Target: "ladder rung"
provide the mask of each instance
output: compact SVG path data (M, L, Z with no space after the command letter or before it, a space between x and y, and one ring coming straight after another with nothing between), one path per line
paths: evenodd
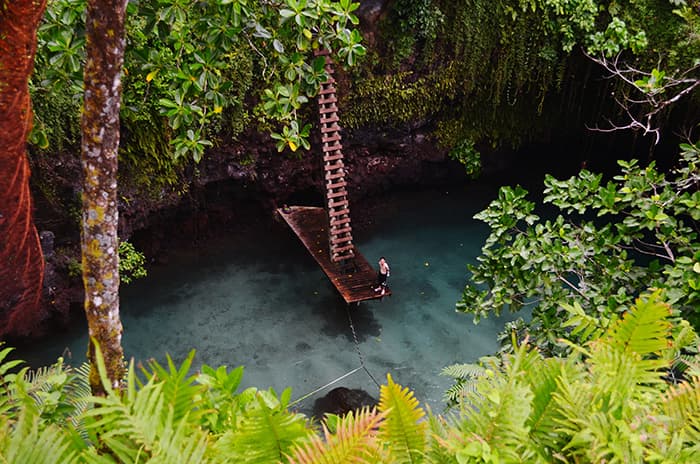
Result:
M339 118L337 114L334 114L330 116L325 118L320 118L320 123L323 124L328 124L339 121Z
M338 153L336 154L332 154L325 156L324 155L323 161L326 162L330 162L338 160L343 158L343 154L342 153Z
M314 50L314 55L317 56L327 56L330 54L330 50L326 48L318 48Z
M322 85L333 85L336 81L334 78L329 75L328 79L326 81L322 82ZM328 70L326 67L326 72L329 74L333 74L329 72L328 71Z
M338 172L340 173L327 173L327 175L325 177L326 181L328 181L336 179L343 178L345 174L342 172Z
M325 167L324 166L326 172L330 171L334 171L343 168L344 166L341 160L337 160L340 162L333 164L326 164Z
M332 256L331 261L334 263L343 263L348 261L349 260L354 259L355 255L352 251L351 251L346 254L336 256L336 255Z
M341 181L343 182L333 183L326 185L326 188L330 190L331 189L335 189L339 188L346 187L347 183L345 181Z
M322 127L321 130L322 134L334 132L337 132L341 130L340 126L336 125L338 124L333 124L333 125L326 127Z
M329 214L330 217L335 217L344 215L349 214L349 209L345 209L337 211L330 211Z
M349 226L341 229L331 229L331 234L340 234L348 232L348 233L351 232L352 228L352 227Z
M332 96L324 98L318 98L318 104L321 105L335 103L337 102L337 97L334 95L332 95Z
M336 90L334 86L332 85L328 85L328 87L323 88L319 91L319 95L326 95L335 94L336 92Z
M327 193L326 198L330 200L331 199L340 197L345 196L347 195L347 191L345 191L345 189L340 190L342 191L335 192L331 192Z
M319 113L322 114L333 113L338 111L338 107L335 105L333 105L331 106L319 109Z
M339 219L332 220L330 221L330 225L331 227L335 227L343 224L350 223L350 218L348 217Z
M322 137L322 141L323 143L327 143L339 141L341 140L341 135L339 133L332 135L328 136L324 136Z
M352 242L352 238L353 237L349 236L348 237L344 237L334 238L331 239L331 245L333 246Z
M348 205L348 200L346 199L338 201L328 201L328 207L331 208L336 208L343 207Z
M350 245L342 247L332 247L332 253L341 254L339 253L350 250L354 248L354 245Z
M337 144L326 146L325 145L322 149L323 152L329 152L342 150L342 145L338 143Z

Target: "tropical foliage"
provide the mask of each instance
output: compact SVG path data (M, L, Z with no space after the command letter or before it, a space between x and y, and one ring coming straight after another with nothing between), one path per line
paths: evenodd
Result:
M456 407L444 417L427 414L411 391L399 385L388 375L376 410L362 409L341 417L330 415L319 425L291 409L289 389L279 395L273 390L239 389L244 369L202 367L200 373L190 374L193 351L178 368L168 357L167 367L152 361L138 370L131 362L122 392L110 388L100 356L97 360L107 396L91 397L85 367L76 370L59 363L34 373L24 368L13 374L21 362L6 360L11 348L0 351L0 456L9 463L44 462L136 463L141 462L341 463L354 462L382 463L575 462L667 462L692 463L700 460L700 358L697 354L699 340L694 333L682 344L687 348L695 347L694 355L686 357L683 377L669 384L665 372L677 351L678 337L673 334L669 308L655 293L640 297L625 315L584 345L573 345L573 354L563 358L547 358L526 342L507 355L485 359L480 366L459 368L471 375L470 386L454 398Z
M287 146L301 147L307 136L299 110L318 90L320 83L327 77L323 69L324 58L313 58L313 50L328 48L345 63L352 65L365 53L359 32L353 28L359 22L353 12L360 5L349 0L287 0L283 2L262 2L242 0L222 0L193 3L187 0L147 1L129 1L127 15L127 42L122 120L128 132L150 127L156 134L169 140L173 158L190 155L198 162L223 124L240 129L250 117L243 108L243 101L251 90L260 101L259 119L281 123L286 130L281 132ZM48 92L69 95L76 102L82 98L82 67L85 61L85 35L84 16L86 0L49 0L45 20L39 32L37 67L39 71L33 78L33 94L40 99L48 97ZM47 133L34 135L35 139L60 144L61 140L52 140L51 133L61 134L50 127L58 123L40 118L36 128ZM259 89L251 89L253 71L258 74ZM161 116L167 119L167 129L158 123ZM137 137L127 142L140 143Z
M532 316L527 328L537 345L544 349L555 350L558 338L568 338L570 329L563 324L567 314L593 318L607 324L629 309L639 293L651 288L664 289L664 298L697 326L700 321L700 244L697 228L700 217L700 147L686 143L674 171L667 176L652 162L644 168L638 161L620 161L621 173L605 183L602 175L583 170L576 176L562 182L549 175L545 180L544 203L557 208L561 213L536 214L535 203L526 199L527 192L521 187L502 187L497 199L475 217L487 223L492 228L476 265L469 266L472 276L457 306L458 310L473 314L476 321L490 314L499 314L505 309L517 311L524 307L532 307Z

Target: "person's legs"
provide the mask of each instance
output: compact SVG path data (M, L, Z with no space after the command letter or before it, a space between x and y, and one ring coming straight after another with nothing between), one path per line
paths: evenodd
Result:
M384 294L384 290L386 286L386 281L387 277L385 274L379 273L378 274L378 279L377 286L374 290L378 292L381 290Z

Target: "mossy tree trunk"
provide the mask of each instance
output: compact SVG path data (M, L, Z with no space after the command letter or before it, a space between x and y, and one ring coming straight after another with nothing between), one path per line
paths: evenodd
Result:
M121 74L125 47L124 26L127 0L88 0L86 21L86 60L84 72L85 97L82 118L83 211L81 245L86 314L90 339L88 350L88 358L91 364L90 380L93 393L101 396L105 393L97 372L94 343L98 343L103 354L108 378L113 388L119 388L124 372L123 353L121 342L123 328L120 320L118 291L119 287L118 256L117 161L120 133L119 115L121 91Z
M33 121L28 86L28 81L33 68L37 40L36 33L45 8L46 0L0 0L0 338L7 334L28 334L42 317L40 307L44 267L44 263L38 235L32 217L32 202L29 186L30 169L26 151L26 142Z

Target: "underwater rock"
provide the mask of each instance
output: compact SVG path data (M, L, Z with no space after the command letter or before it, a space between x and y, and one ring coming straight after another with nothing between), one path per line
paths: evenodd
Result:
M343 387L339 387L332 390L325 396L316 400L314 404L313 415L318 418L322 418L325 414L330 413L340 415L344 415L351 411L359 409L365 406L373 407L378 404L378 400L365 391L360 389L350 389Z

